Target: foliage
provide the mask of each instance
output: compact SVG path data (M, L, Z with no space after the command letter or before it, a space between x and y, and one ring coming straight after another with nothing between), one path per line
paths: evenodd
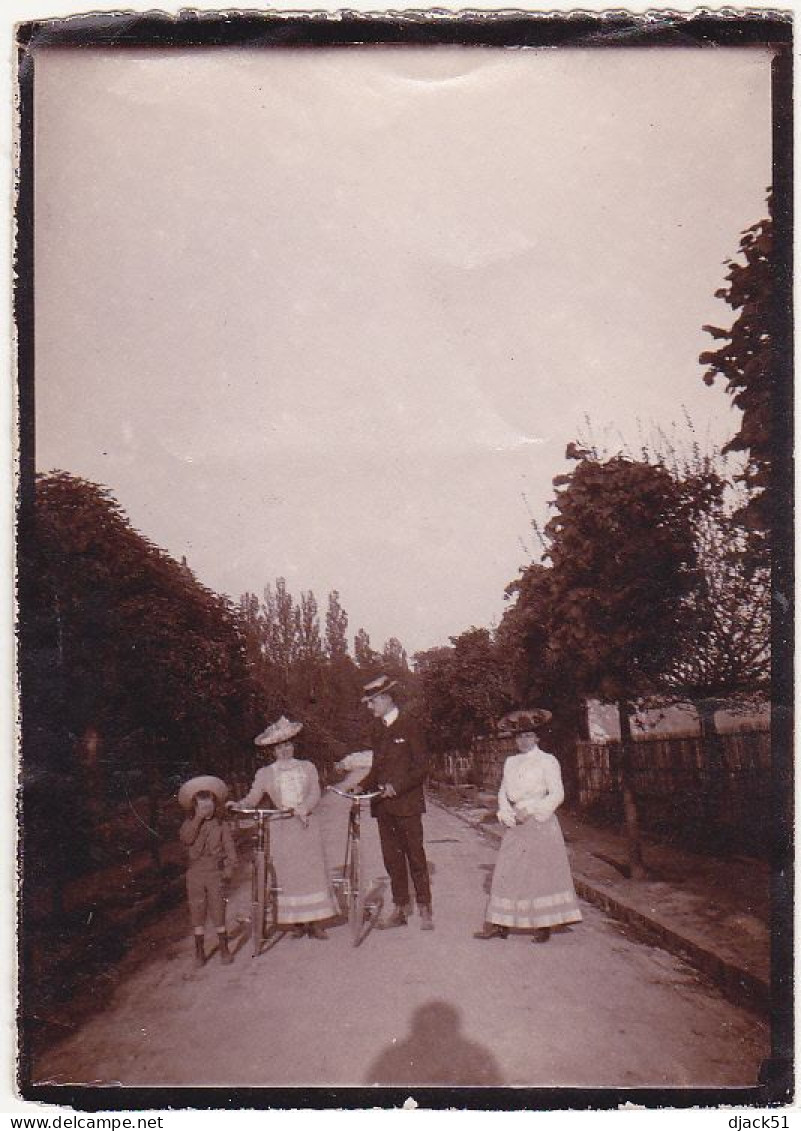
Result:
M764 565L747 559L747 537L733 515L731 506L717 505L703 515L696 528L698 582L683 600L680 637L675 658L664 674L662 682L665 693L696 703L705 699L741 700L745 705L761 701L771 685L771 654L770 570Z
M354 655L355 661L358 667L367 673L372 673L377 666L379 661L379 657L378 653L374 651L371 645L370 637L364 628L360 628L354 636Z
M409 671L409 667L407 653L400 641L395 637L391 637L386 641L382 651L381 662L382 669L389 675L396 677L404 677Z
M571 457L579 462L572 474L553 480L558 489L553 505L556 513L545 527L550 563L547 590L549 604L545 624L538 627L546 636L546 661L563 669L570 664L573 682L583 692L608 701L629 698L651 689L674 659L685 598L698 581L698 564L695 543L695 523L721 487L711 475L689 483L676 479L665 466L618 456L602 462L582 450L574 450Z
M348 656L347 632L348 616L340 603L338 591L334 590L329 594L326 618L325 647L326 655L332 660L340 659Z
M647 436L640 435L637 450L639 461L665 468L693 501L691 512L696 557L695 584L685 593L672 633L674 640L674 658L653 682L652 706L680 700L697 704L704 699L726 698L732 706L738 700L746 708L762 701L770 680L770 574L764 563L754 560L748 553L748 538L738 520L753 492L735 474L738 462L717 449L700 446L691 420L685 413L686 431L679 435L657 427ZM610 452L592 436L592 428L588 420L583 438L568 449L569 456L601 462L609 461ZM511 617L530 621L535 603L530 595L509 610ZM570 670L559 673L550 694L570 688ZM506 591L510 594L535 571L543 567L534 565ZM541 672L543 634L539 634L536 660L535 669ZM618 436L623 446L614 454L632 458L627 444Z
M265 587L263 603L247 592L240 600L240 613L248 639L247 651L261 690L262 701L272 717L284 712L306 723L301 744L303 755L316 762L323 773L328 773L332 762L352 751L369 745L371 718L361 702L364 683L384 669L384 658L372 649L368 633L360 628L354 638L355 663L348 653L347 628L348 616L335 589L328 595L325 636L321 634L317 599L312 591L302 592L297 603L282 577ZM402 676L407 687L413 681L406 664L406 654L400 641L391 638L383 652L393 666L385 668L395 676Z
M512 704L509 687L507 666L488 629L472 627L459 635L450 638L452 647L438 648L418 653L414 656L419 685L419 712L432 749L442 751L468 746L474 736L490 731L499 718Z
M246 640L230 603L199 584L186 566L179 564L136 532L106 489L61 472L37 478L35 532L25 569L35 580L31 603L23 612L33 630L28 639L42 663L37 668L58 706L65 734L77 739L89 725L119 739L142 733L149 739L169 742L181 749L215 750L240 733L242 710L254 691L246 668Z
M186 565L175 561L135 531L107 489L62 472L37 477L33 521L21 541L21 636L23 651L24 776L27 832L42 837L64 866L78 867L90 809L97 813L126 801L129 793L171 792L182 778L194 770L225 773L227 761L250 733L258 707L258 688L247 665L247 638L229 602L199 584ZM43 811L36 806L57 779L56 801Z
M703 329L723 344L701 354L700 361L709 367L704 375L705 382L710 386L721 376L735 406L743 412L740 427L725 450L745 453L747 462L741 478L750 491L739 516L750 531L750 548L762 557L766 557L771 526L772 491L771 486L772 445L774 441L773 414L776 374L773 322L776 297L776 268L774 252L774 231L771 193L768 198L768 216L742 233L739 250L744 262L729 260L725 286L715 293L738 313L729 329L708 325Z

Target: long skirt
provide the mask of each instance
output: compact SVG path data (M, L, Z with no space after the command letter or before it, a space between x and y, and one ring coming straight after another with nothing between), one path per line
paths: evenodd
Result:
M325 860L320 826L313 813L306 828L295 818L271 822L271 853L278 889L278 923L283 924L305 923L336 917L336 912Z
M533 929L580 921L582 917L578 904L560 825L554 814L545 821L539 823L532 815L524 823L505 830L494 871L486 917L487 922L511 928Z

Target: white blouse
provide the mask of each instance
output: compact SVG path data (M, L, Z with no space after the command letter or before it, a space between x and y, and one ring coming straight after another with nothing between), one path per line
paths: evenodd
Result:
M508 757L505 762L498 798L498 819L509 828L533 816L539 823L548 820L564 799L564 791L559 764L556 758L537 747L528 752Z
M294 809L298 815L305 816L315 808L321 797L318 773L312 762L292 759L274 762L257 770L251 790L240 802L243 807L248 808L257 806L265 794L269 794L275 805L281 808Z

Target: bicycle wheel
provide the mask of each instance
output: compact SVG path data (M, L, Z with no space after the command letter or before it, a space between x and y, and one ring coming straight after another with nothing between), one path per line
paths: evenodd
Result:
M349 893L349 923L352 945L357 946L361 940L364 926L365 898L361 874L360 846L358 838L354 838L351 845L351 854L348 873Z
M331 882L335 898L336 906L340 915L345 918L349 918L349 881L346 869L339 865L332 876Z
M260 952L264 936L265 912L265 859L263 853L257 852L254 859L252 881L251 920L252 942L252 954L255 958Z
M266 864L265 877L264 935L267 939L278 932L278 887L275 869L271 861Z

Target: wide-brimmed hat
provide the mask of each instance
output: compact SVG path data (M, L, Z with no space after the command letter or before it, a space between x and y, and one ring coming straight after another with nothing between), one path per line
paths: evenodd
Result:
M229 791L227 786L222 780L215 776L201 775L192 778L182 785L178 793L178 801L182 808L187 810L191 808L195 797L198 793L204 791L212 793L217 799L220 804L224 804L228 796Z
M254 743L258 746L267 746L280 744L289 741L297 735L303 728L303 723L293 721L282 715L277 721L269 726L254 739Z
M499 734L514 735L530 732L534 732L551 721L553 715L548 709L534 707L518 709L508 713L501 719L498 725Z
M398 680L391 680L387 675L382 675L364 685L361 702L366 703L379 695L387 693L398 684Z

